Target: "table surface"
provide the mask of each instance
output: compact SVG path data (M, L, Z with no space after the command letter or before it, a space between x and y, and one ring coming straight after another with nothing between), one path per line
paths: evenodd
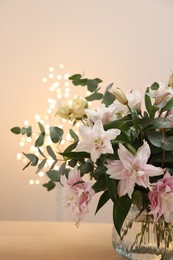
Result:
M42 222L0 221L0 260L72 260L80 259L85 260L124 260L114 252L111 239L112 228L112 224L94 223L81 223L80 227L76 228L73 222Z

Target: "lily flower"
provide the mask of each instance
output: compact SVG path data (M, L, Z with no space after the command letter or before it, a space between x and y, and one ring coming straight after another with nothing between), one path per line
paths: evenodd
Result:
M144 143L137 151L136 155L134 155L127 150L122 144L119 144L119 151L118 149L119 160L108 161L107 169L107 174L109 174L111 178L115 179L119 181L117 189L118 194L120 197L125 195L126 193L131 198L134 190L135 184L136 184L145 188L147 188L151 189L151 185L149 179L150 176L158 176L163 174L164 170L160 167L156 167L150 164L146 164L150 156L150 148L148 144L144 140Z
M104 130L103 125L101 120L99 118L92 127L85 126L83 125L79 127L79 132L83 139L83 141L79 142L79 143L76 148L77 151L84 151L90 153L92 161L95 162L99 158L101 154L105 154L108 153L112 154L114 153L111 142L110 141L114 139L120 134L120 130L118 129L110 129L106 131Z

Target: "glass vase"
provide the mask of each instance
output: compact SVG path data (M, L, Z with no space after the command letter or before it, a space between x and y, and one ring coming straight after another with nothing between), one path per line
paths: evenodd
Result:
M154 222L151 216L144 212L140 214L136 207L133 205L130 210L128 215L123 225L121 232L121 238L113 227L112 241L115 251L126 259L133 260L173 260L173 222L167 223L160 219L157 223Z

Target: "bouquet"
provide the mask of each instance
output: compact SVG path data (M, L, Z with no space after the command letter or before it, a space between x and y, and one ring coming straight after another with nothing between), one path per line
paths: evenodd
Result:
M49 179L43 186L50 190L54 188L58 182L61 183L64 196L64 206L69 208L77 226L87 213L93 197L96 193L100 193L99 199L96 210L96 214L110 199L112 202L112 213L114 225L119 235L121 235L122 226L132 204L136 206L140 212L146 211L153 219L153 221L163 218L165 222L169 222L173 211L173 76L172 74L167 84L163 84L155 82L149 87L147 87L142 100L139 91L133 90L129 93L125 93L120 89L111 84L101 92L101 88L102 80L98 78L93 79L89 79L80 74L76 74L68 78L70 79L75 87L80 86L87 89L89 94L83 99L80 97L74 99L72 105L64 105L58 108L56 115L72 122L73 126L69 130L72 142L65 147L64 151L59 151L59 146L62 142L64 131L57 126L50 126L48 133L47 133L42 123L38 122L40 134L35 142L35 146L38 150L40 156L30 153L23 153L29 161L25 167L32 166L37 167L37 172L41 171L46 163L47 159L47 154L52 158L53 162L46 173ZM32 126L26 127L14 127L10 130L15 134L20 134L32 137ZM46 155L40 147L44 146L45 137L48 134L53 144L46 146ZM80 125L77 132L73 129L78 121ZM95 101L98 106L90 107L90 103L94 104ZM144 101L144 110L142 107L141 102ZM59 169L54 169L58 163Z

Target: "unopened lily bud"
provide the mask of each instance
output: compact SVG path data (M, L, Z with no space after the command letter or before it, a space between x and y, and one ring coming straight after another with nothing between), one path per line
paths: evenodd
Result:
M121 91L122 90L116 87L112 87L110 90L110 94L111 92L121 104L126 105L128 104L128 100L124 93Z
M173 87L173 74L171 74L171 75L168 82L168 87Z

